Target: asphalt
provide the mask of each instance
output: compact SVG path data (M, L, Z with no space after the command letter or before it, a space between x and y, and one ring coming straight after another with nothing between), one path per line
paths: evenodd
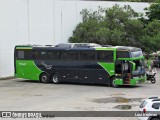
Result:
M56 84L44 84L37 82L29 80L20 79L0 80L0 111L116 111L120 110L116 107L119 105L131 105L131 110L135 110L134 111L138 110L139 106L143 99L155 96L160 96L160 69L158 69L156 77L157 81L154 85L150 81L143 84L140 84L134 87L130 86L123 86L116 88L109 87L105 85L77 84L70 83ZM138 118L91 118L93 119L105 119L134 120ZM86 118L83 117L79 118L75 118L82 120ZM57 119L67 119L62 117L60 118L54 118ZM69 120L74 118L67 118Z

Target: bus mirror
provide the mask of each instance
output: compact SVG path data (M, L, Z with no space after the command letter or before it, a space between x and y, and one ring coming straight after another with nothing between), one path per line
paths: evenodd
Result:
M134 72L136 70L136 66L134 62L133 64L133 68L132 68Z
M129 62L131 63L132 67L132 71L135 71L136 69L136 64L134 62L130 61Z

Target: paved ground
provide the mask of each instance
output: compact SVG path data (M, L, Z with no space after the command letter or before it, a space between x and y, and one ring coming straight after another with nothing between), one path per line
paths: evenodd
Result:
M137 87L129 87L125 86L118 88L113 88L101 85L67 84L60 84L56 85L52 84L42 84L37 82L24 80L20 79L6 80L0 80L0 111L10 111L14 110L19 111L37 111L35 110L42 111L84 111L106 111L119 110L116 108L114 108L118 105L131 105L131 110L138 110L138 107L143 99L146 98L153 96L159 96L160 98L160 92L159 94L160 88L160 69L158 69L157 73L157 83L155 84L151 84L150 82L136 86ZM117 118L120 120L134 120L137 118ZM123 101L118 101L120 97L128 98ZM101 118L102 120L105 119L115 119L113 118ZM77 118L75 119L85 120L85 118ZM58 119L67 119L65 118L55 118ZM93 120L96 119L101 119L99 118L92 118ZM69 120L73 118L68 118Z

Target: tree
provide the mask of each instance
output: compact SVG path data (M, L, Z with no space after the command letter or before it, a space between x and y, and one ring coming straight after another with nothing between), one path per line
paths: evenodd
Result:
M160 20L160 0L158 0L153 3L147 8L145 8L146 12L146 16L147 16L149 21L151 21L155 19L156 19Z
M157 51L160 47L160 22L158 20L154 20L150 22L147 24L147 25L143 30L143 35L141 39L140 40L141 44L145 50L146 52Z
M144 27L142 22L138 19L136 18L140 17L140 14L136 12L128 5L121 7L117 4L112 7L113 8L108 8L104 9L100 7L99 8L97 11L90 11L86 9L82 10L81 14L83 19L82 23L79 23L76 28L73 32L73 36L69 38L69 42L89 42L101 44L120 45L130 45L139 46L139 43L136 42L140 39L143 27Z

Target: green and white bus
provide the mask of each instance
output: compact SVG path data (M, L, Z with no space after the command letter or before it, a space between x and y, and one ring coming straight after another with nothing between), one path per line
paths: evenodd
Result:
M14 59L15 69L15 77L22 78L39 81L43 83L55 83L55 84L63 82L93 83L104 84L108 84L109 86L116 87L120 85L135 85L139 83L143 83L146 78L144 64L144 57L140 48L133 47L117 46L106 46L104 47L97 44L91 43L70 43L62 44L64 43L54 46L48 45L44 46L36 45L19 45L15 46L15 55Z

